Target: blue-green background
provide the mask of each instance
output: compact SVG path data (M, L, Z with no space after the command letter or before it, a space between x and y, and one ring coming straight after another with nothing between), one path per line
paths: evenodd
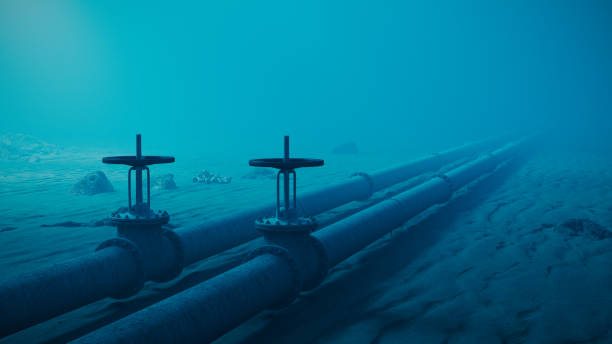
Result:
M328 152L334 145L353 140L367 152L418 147L434 150L472 139L524 129L544 129L576 142L586 138L598 145L609 145L606 134L610 130L611 16L609 1L194 1L190 2L122 1L0 1L0 100L1 132L27 133L56 144L83 147L132 147L135 132L143 132L148 148L165 153L193 150L209 154L266 152L280 144L280 135L291 134L299 151Z

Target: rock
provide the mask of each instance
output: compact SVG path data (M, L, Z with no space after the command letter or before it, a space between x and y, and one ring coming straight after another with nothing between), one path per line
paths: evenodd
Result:
M275 170L268 168L259 168L255 167L257 168L253 168L245 175L241 177L244 179L276 179L277 173Z
M164 174L153 178L153 179L151 183L153 189L164 190L168 190L177 189L176 183L175 182L173 178L175 176L172 174Z
M201 171L197 176L192 179L194 183L213 184L227 184L231 183L232 178L231 177L214 174L206 170Z
M332 150L333 155L334 154L358 154L359 152L357 145L353 142L349 142L338 146Z
M33 163L38 162L42 159L58 157L61 152L61 149L55 145L49 144L33 136L21 134L5 134L0 137L0 160L21 160L31 162Z
M112 226L111 220L107 218L105 219L84 223L82 222L68 221L52 224L43 224L39 226L45 228L62 227L66 227L70 228L77 227L93 227ZM124 208L127 209L127 207Z
M72 188L71 193L81 195L93 195L101 193L110 192L114 191L113 187L103 172L99 171L95 171L88 174L76 183Z
M600 225L588 219L572 219L565 221L562 225L558 227L556 231L563 233L569 236L583 236L592 239L596 240L600 240L612 237L612 232Z
M28 158L28 162L32 163L36 163L40 162L40 156L36 155L33 155Z
M70 228L77 227L81 227L85 225L82 223L71 221L67 221L63 222L54 224L43 224L39 226L42 227L66 227Z

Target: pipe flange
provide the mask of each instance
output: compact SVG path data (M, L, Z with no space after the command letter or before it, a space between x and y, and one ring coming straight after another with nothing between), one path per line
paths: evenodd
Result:
M434 178L439 178L446 182L449 188L449 199L451 198L455 190L452 180L445 174L443 173L442 173L435 175Z
M161 279L157 279L156 282L164 282L169 281L175 278L180 275L183 270L184 266L184 251L183 246L178 236L175 231L169 230L164 230L162 235L167 238L174 248L174 252L176 253L176 263L174 269L168 272L168 274Z
M498 158L498 155L493 152L494 151L490 151L486 153L485 152L484 156L489 159L492 159L493 160Z
M327 276L329 267L329 261L327 253L324 246L320 241L320 240L313 236L309 236L309 240L316 251L318 256L318 265L317 274L310 280L304 283L303 287L302 285L303 290L307 291L315 288L321 284Z
M122 299L130 297L134 295L140 291L143 287L146 280L145 274L144 263L141 253L137 246L135 244L128 240L120 238L114 238L105 241L98 246L95 251L98 251L110 247L118 247L123 249L130 253L134 257L139 269L141 273L140 273L136 282L132 288L128 288L127 290L121 291L113 295L108 295L112 298L117 299Z
M367 182L369 186L369 188L368 195L364 198L359 201L362 201L369 199L374 193L375 191L375 184L373 179L368 173L362 172L352 173L351 177L359 176L364 178Z
M267 246L260 247L250 253L245 260L245 262L264 254L272 254L284 260L288 264L293 275L293 290L281 301L269 307L269 309L281 309L286 307L292 303L296 298L301 290L302 286L302 282L300 276L300 272L296 261L286 249L276 245L265 245Z
M444 161L441 154L437 152L433 152L435 153L431 153L431 154L433 157L438 159L440 164L443 165L444 165Z

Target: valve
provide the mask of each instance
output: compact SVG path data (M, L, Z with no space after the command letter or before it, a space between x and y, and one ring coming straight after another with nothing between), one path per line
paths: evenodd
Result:
M136 156L123 156L103 157L102 162L108 164L118 164L131 166L128 172L128 206L126 211L118 210L111 215L111 224L121 227L127 227L160 226L169 222L169 214L165 211L161 211L155 212L151 210L150 191L150 176L149 165L171 163L175 161L174 157L166 156L143 156L141 150L141 134L136 135ZM147 177L146 189L147 197L146 203L143 198L143 171L146 171ZM132 171L135 171L135 203L132 205Z
M325 162L321 159L290 158L289 153L289 136L284 136L284 158L274 158L254 159L249 161L249 166L278 168L276 184L277 191L276 204L276 217L258 218L255 223L256 228L262 231L288 231L311 232L317 225L316 220L312 217L299 217L297 211L296 176L295 169L302 167L309 167L322 166ZM283 181L283 200L281 206L281 190L280 186L281 176ZM292 192L290 183L292 178Z

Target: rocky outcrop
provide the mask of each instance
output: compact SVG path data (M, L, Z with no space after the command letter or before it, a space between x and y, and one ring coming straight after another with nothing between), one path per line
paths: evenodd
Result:
M207 170L203 170L196 176L192 179L194 183L211 184L227 184L231 183L232 178L227 176L224 176L212 173Z
M33 136L21 134L5 134L0 137L0 160L21 160L31 162L38 162L42 159L58 157L61 151L57 146L45 142Z
M253 168L245 175L241 177L244 179L275 179L278 173L274 170L269 168Z
M102 171L96 171L88 174L76 183L72 188L71 193L79 195L93 195L101 193L110 192L114 191L113 187L105 175Z
M612 237L612 232L600 225L588 219L569 219L560 226L556 228L556 231L560 232L573 237L577 236L581 236L596 240L600 240Z
M358 154L359 152L357 145L353 142L348 142L337 147L332 150L332 154Z
M172 174L164 174L153 178L152 183L151 181L151 186L153 189L162 190L168 190L177 189L177 186L174 180L174 175Z

